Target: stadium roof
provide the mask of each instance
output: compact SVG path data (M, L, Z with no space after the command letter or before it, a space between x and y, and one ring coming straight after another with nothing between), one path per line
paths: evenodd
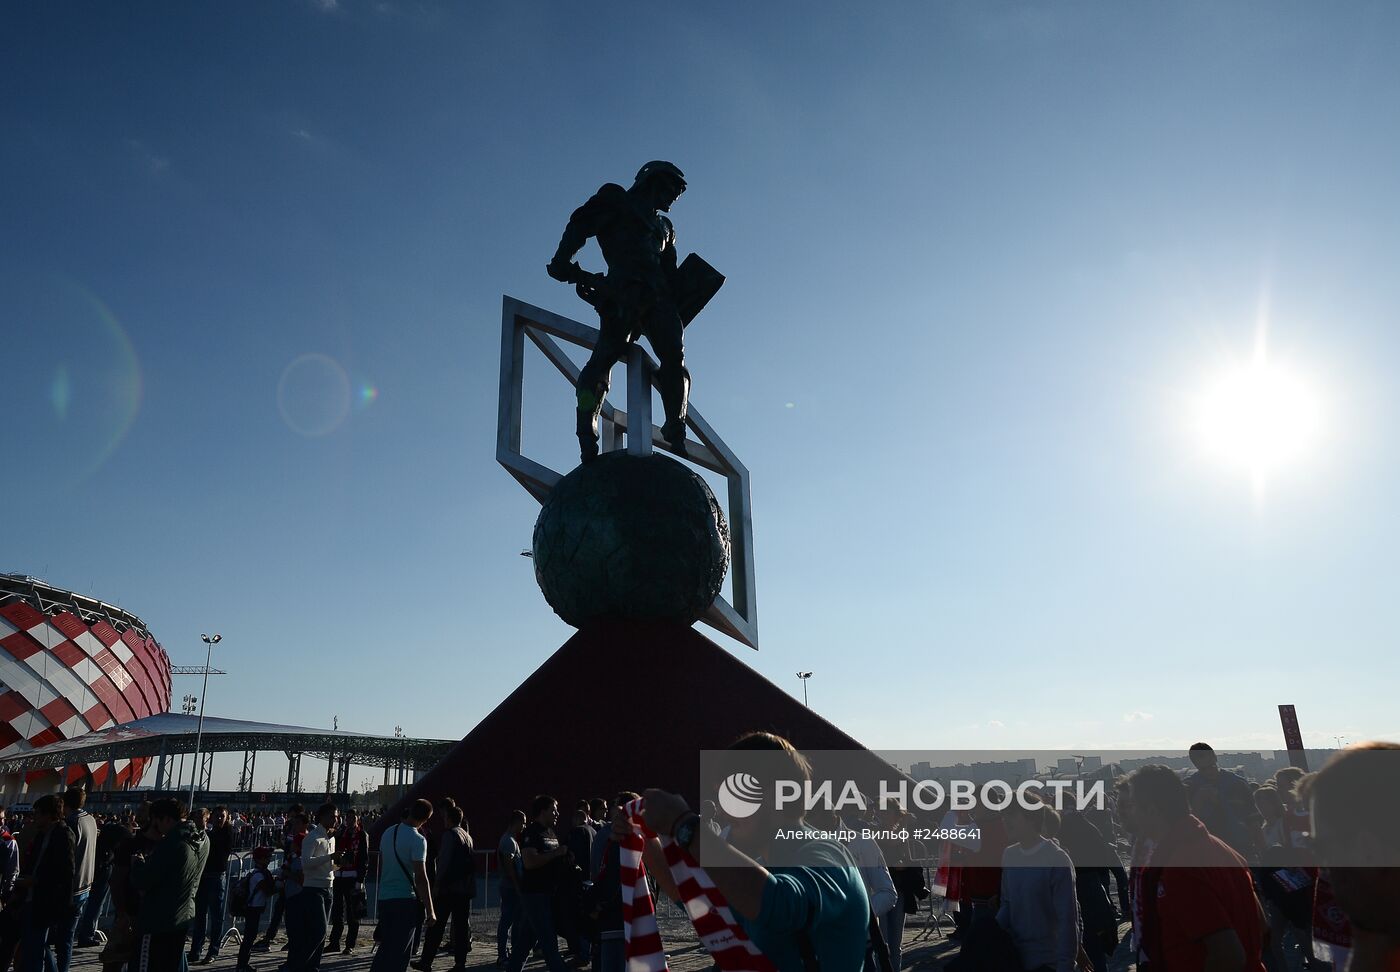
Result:
M457 741L375 735L204 716L200 752L278 751L343 760L363 766L398 767L401 763L410 769L428 769L435 765ZM189 753L195 751L199 717L174 713L162 713L47 745L0 760L0 774L62 768L72 764Z
M106 620L120 633L132 627L145 638L151 635L141 618L113 604L50 585L41 579L18 573L0 572L0 605L17 600L25 601L49 616L65 611L72 612L86 624L92 624L100 620Z

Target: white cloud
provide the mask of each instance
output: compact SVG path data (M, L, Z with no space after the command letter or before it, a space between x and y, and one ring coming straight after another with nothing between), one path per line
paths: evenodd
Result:
M993 729L1005 729L1005 724L998 720L989 720L986 727Z
M1134 711L1123 714L1123 722L1127 723L1144 722L1151 721L1154 716L1150 713L1139 711Z

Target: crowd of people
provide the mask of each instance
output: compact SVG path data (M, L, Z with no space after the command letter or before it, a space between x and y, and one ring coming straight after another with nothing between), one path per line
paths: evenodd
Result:
M552 972L575 968L622 972L628 930L624 890L644 872L662 895L694 915L694 878L677 881L661 844L637 834L664 835L699 860L744 937L781 972L900 972L906 916L930 907L930 884L943 889L956 922L949 972L1105 972L1115 951L1148 972L1295 972L1299 969L1398 972L1400 960L1400 830L1394 823L1400 780L1394 760L1378 766L1368 755L1400 756L1400 745L1374 743L1348 748L1313 775L1289 768L1258 784L1223 769L1204 742L1189 752L1196 772L1183 776L1163 765L1147 765L1117 781L1109 805L1096 812L1020 799L998 810L975 806L943 850L938 866L904 834L913 819L898 804L857 814L765 806L746 818L728 818L710 801L693 811L683 797L657 789L577 801L563 824L559 800L544 794L510 814L495 849L501 908L494 935L498 967L519 972L534 955ZM0 972L68 972L75 948L98 947L103 972L177 972L216 960L225 939L225 913L241 921L237 970L252 972L252 951L274 949L283 923L287 933L281 972L315 972L326 953L350 955L358 950L372 881L378 894L372 972L430 972L439 951L450 951L459 972L473 947L472 908L483 873L463 809L450 798L413 801L371 849L369 819L328 802L311 811L297 803L278 816L277 848L260 842L246 855L250 868L228 866L242 848L235 816L222 806L187 814L184 802L164 798L106 818L87 812L82 787L38 798L25 818L0 822ZM782 737L753 732L734 746L782 754L796 779L812 778L807 760ZM777 863L773 842L784 832L804 839ZM640 863L626 856L629 838L639 841ZM109 896L112 920L97 927Z
M281 863L273 873L274 848L259 844L247 856L252 867L230 882L230 862L247 845L240 835L256 825L220 806L188 813L184 802L162 798L127 811L100 817L85 810L86 790L71 786L65 793L40 796L26 814L8 822L0 809L0 972L68 972L75 948L98 948L103 972L182 972L190 966L214 963L225 940L225 914L241 920L237 968L250 972L253 948L271 949L283 919L287 928L285 972L315 969L326 946L340 952L340 935L347 931L343 953L355 952L371 865L368 832L353 808L342 814L332 803L320 807L311 818L299 803L280 817ZM270 905L272 912L266 937L257 942L262 916ZM104 929L97 925L109 899L112 914Z
M706 850L707 870L748 936L779 970L840 969L899 972L905 917L927 907L926 876L947 889L958 949L945 966L955 972L1106 972L1112 956L1149 972L1293 972L1300 969L1398 972L1400 965L1400 830L1394 823L1400 780L1398 761L1364 763L1366 753L1400 754L1392 744L1367 744L1339 753L1317 774L1288 768L1257 784L1220 767L1213 748L1201 742L1189 751L1195 771L1184 775L1164 765L1147 765L1120 779L1100 812L1024 799L997 810L975 807L964 821L968 838L949 843L936 869L910 840L885 839L909 829L910 816L899 806L844 817L827 812L760 809L747 819L726 819L711 802L695 813L675 794L647 790L645 820L654 831ZM517 972L535 949L552 972L573 965L615 972L623 968L619 843L633 825L622 816L634 793L619 793L613 799L578 802L567 828L561 828L559 801L543 795L513 814L498 846L503 891L496 946L500 965ZM798 865L765 867L775 835L795 830L811 833ZM735 745L786 752L796 778L811 778L805 759L783 739L759 732ZM666 896L682 900L662 857L648 846L649 872ZM1329 806L1334 836L1328 841L1318 817ZM386 954L374 972L400 972L399 965ZM1349 857L1328 856L1340 844L1353 848Z

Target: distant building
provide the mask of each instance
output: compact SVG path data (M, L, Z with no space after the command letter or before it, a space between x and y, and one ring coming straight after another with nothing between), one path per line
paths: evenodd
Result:
M169 710L171 695L170 660L140 618L118 607L84 595L56 588L34 578L15 574L0 574L0 756L15 757L36 748ZM92 787L120 788L140 781L146 760L137 759L70 767L65 780L54 770L39 770L24 774L25 779L0 781L8 792L26 783L42 792L65 783L89 782Z
M1015 760L975 762L970 764L960 763L949 766L934 766L927 762L914 763L910 768L910 776L916 780L935 780L944 784L954 780L970 781L979 785L993 780L1015 784L1037 776L1037 765L1033 758Z
M1085 756L1081 758L1070 756L1068 757L1060 757L1057 761L1055 772L1059 775L1065 777L1071 777L1095 772L1103 768L1102 758L1098 756Z

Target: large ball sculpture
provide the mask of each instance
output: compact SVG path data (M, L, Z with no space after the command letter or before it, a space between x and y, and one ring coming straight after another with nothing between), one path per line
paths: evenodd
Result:
M559 481L542 509L533 532L533 555L536 577L548 603L563 620L579 628L594 620L622 619L692 623L707 611L720 592L731 552L728 527L716 497L702 478L686 466L661 454L637 456L611 451L573 470Z

